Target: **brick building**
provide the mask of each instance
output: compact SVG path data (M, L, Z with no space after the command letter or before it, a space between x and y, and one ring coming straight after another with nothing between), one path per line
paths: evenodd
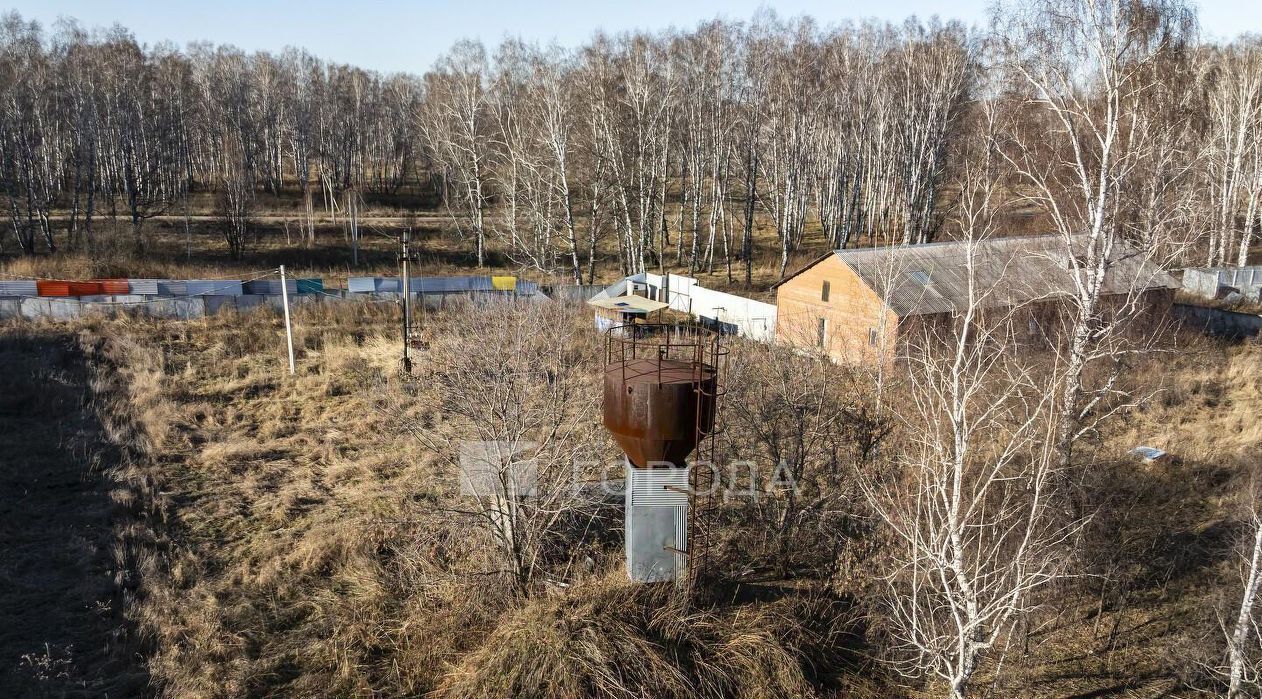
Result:
M970 245L957 241L906 246L831 251L775 285L778 320L776 328L776 341L825 353L837 362L868 364L895 356L900 341L908 337L913 327L948 322L967 306L969 259L973 263L976 294L983 309L1020 309L1031 336L1047 334L1065 300L1074 293L1075 282L1063 240L1056 235L998 238ZM1126 246L1118 246L1102 291L1107 303L1136 301L1148 307L1168 309L1178 283L1163 270Z

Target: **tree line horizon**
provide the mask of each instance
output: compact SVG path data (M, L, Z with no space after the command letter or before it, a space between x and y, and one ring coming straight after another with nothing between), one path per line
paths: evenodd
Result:
M1117 191L1105 221L1141 247L1178 244L1182 263L1246 265L1262 202L1262 43L1249 37L1224 46L1200 41L1193 9L1170 2L1067 3L1115 10L1135 40L1117 56L1095 56L1089 32L1027 23L1054 2L1035 0L995 8L988 28L971 30L959 21L860 22L823 27L808 17L786 20L764 11L748 22L713 20L689 30L602 34L573 50L506 39L491 50L477 41L458 41L424 74L378 72L322 60L303 49L251 53L206 42L141 46L125 28L87 30L74 21L59 21L51 33L11 12L0 21L0 179L9 207L0 247L27 253L91 247L102 212L126 218L135 248L143 251L147 218L188 212L190 194L210 193L230 252L239 258L259 207L258 194L296 191L303 201L302 234L314 240L317 209L357 213L365 194L431 188L479 267L493 239L517 267L594 281L602 246L616 246L624 274L668 266L752 278L755 233L764 226L774 230L781 278L792 254L809 247L928 242L954 229L959 190L950 181L980 153L993 153L1012 206L1027 202L1056 225L1088 226L1099 216L1056 201L1078 184L1066 144L1035 136L1079 128L1041 103L1069 96L1085 121L1120 109L1113 143L1087 142L1086 160L1106 167L1107 147L1128 149L1124 169L1104 185ZM1096 64L1112 60L1135 69L1128 84L1111 85L1089 70L1075 74L1060 68L1081 60ZM1028 76L1049 70L1064 77L1042 96ZM964 144L980 133L986 147Z

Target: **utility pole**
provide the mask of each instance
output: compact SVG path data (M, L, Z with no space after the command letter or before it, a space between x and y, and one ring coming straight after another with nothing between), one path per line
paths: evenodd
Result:
M411 297L409 264L413 258L410 248L410 228L405 228L401 237L402 251L399 257L401 264L402 315L403 349L402 366L404 373L410 374L412 367L409 355L409 342L411 334Z
M289 374L295 375L295 364L292 333L289 308L285 268L284 265L280 265L279 269L282 285L281 283L282 296L288 351Z
M347 206L349 217L350 234L352 243L353 265L358 267L359 263L359 237L358 214L358 188L353 186L347 190L347 195L348 199Z

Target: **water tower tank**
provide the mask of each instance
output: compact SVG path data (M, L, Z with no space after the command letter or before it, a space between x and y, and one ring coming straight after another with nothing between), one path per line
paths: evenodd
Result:
M701 441L714 434L720 356L717 335L701 329L645 324L616 327L609 332L604 375L604 424L626 455L626 551L628 574L636 582L659 582L681 577L689 558L688 535L692 480L687 459Z
M635 468L659 468L683 465L703 435L714 429L716 374L714 367L701 363L658 357L621 359L606 366L604 381L604 423Z

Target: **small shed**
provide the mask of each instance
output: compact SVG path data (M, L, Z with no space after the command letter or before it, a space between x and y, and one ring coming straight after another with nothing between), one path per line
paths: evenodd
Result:
M659 318L662 310L668 308L669 304L639 296L624 295L615 297L600 297L592 299L587 303L595 309L595 326L598 331L604 331L616 326L639 322L652 322Z

